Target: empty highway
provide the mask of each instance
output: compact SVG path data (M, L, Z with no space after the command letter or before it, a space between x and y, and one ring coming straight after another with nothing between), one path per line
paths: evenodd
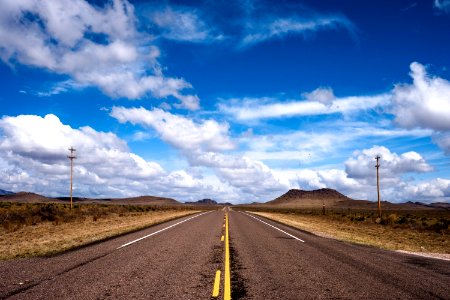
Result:
M221 270L218 300L224 298L224 287L225 243L222 236L226 233L224 215L228 213L231 278L231 299L238 299L450 299L450 261L430 259L341 242L316 236L243 212L217 210L175 220L93 245L51 257L0 261L0 299L210 299L214 287L216 271Z

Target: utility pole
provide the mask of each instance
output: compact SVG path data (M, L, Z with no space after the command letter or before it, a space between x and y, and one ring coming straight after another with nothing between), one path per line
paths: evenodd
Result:
M67 150L71 151L70 152L70 153L67 157L69 158L71 163L70 178L70 209L72 210L73 203L72 200L73 181L73 161L76 157L74 152L77 150L73 148L73 146Z
M381 158L378 154L375 158L377 162L376 163L376 168L377 182L377 186L378 204L378 217L381 218L381 209L380 196L379 179L379 166L380 168L379 159Z

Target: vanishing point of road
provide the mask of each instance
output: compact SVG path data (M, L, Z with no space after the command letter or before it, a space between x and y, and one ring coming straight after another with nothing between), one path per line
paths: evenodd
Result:
M450 299L450 261L431 259L368 247L355 245L312 235L248 213L230 210L217 210L189 216L52 257L0 261L0 299L211 299L214 287L218 293L217 299L227 299L226 286L226 256L229 255L230 276L229 283L232 299ZM226 254L226 243L229 249Z

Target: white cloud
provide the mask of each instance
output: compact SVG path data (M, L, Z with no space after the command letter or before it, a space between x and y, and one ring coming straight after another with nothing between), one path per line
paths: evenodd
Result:
M0 140L0 150L3 160L8 166L4 171L3 184L12 185L16 191L19 188L23 189L36 190L42 189L45 182L54 185L46 192L54 195L66 191L65 182L60 181L68 176L68 160L66 156L68 147L75 146L77 155L75 173L77 184L81 189L88 189L92 186L105 184L107 182L121 182L128 185L135 181L155 178L165 173L160 165L154 162L149 162L130 152L125 142L112 133L99 132L89 127L82 127L78 129L74 129L67 125L62 124L58 117L54 115L47 115L43 117L28 115L22 115L15 117L3 117L0 121L0 129L2 133ZM34 179L30 182L21 180L13 176L18 173ZM108 194L106 188L101 192ZM122 191L123 195L127 193L126 189ZM120 175L116 170L121 170Z
M450 0L435 0L434 3L434 7L439 10L443 12L448 13L450 12Z
M235 146L228 136L229 125L225 123L221 124L213 120L207 120L197 123L187 118L169 113L157 108L150 110L143 108L134 108L114 107L110 115L122 123L129 122L133 124L138 124L152 128L157 132L161 139L180 149L187 150L198 150L207 151L211 150L215 151L232 150Z
M445 151L445 154L450 155L450 132L446 132L448 133L437 133L433 135L433 139L436 144Z
M213 169L221 179L233 187L238 189L240 193L254 200L263 198L270 199L277 196L289 187L283 184L275 175L272 170L263 163L245 156L234 155L211 152L196 152L187 153L190 164L194 166L205 166Z
M324 170L306 169L276 170L275 173L279 176L284 177L284 180L289 182L290 186L293 188L298 188L306 190L311 190L323 188L332 188L347 195L360 189L361 185L358 181L352 178L349 178L345 171L333 168Z
M419 173L429 172L433 170L432 168L421 155L413 151L407 152L400 155L393 153L385 147L381 146L374 146L374 147L360 151L355 151L352 156L345 162L346 170L349 177L364 180L373 178L375 171L375 156L380 155L380 171L384 180L398 178L399 175L410 172Z
M185 117L172 114L159 109L147 110L143 108L132 108L114 107L110 115L122 123L129 122L133 124L137 124L154 129L162 140L179 149L188 161L190 166L197 167L205 167L214 171L222 182L237 190L237 194L255 200L262 195L267 195L267 199L285 190L287 186L282 184L264 163L244 156L221 153L228 150L233 150L236 146L229 136L229 124L220 124L213 120L203 120L199 122L195 122Z
M266 98L254 98L232 99L227 101L228 103L223 102L219 104L219 108L222 112L232 116L237 120L242 121L299 116L327 115L339 113L344 114L372 109L389 104L390 95L384 94L373 96L359 96L339 98L335 98L331 89L318 89L310 93L302 94L307 99L282 102L276 99Z
M206 24L199 15L198 11L191 9L170 7L168 6L163 9L152 12L149 16L149 19L162 31L161 36L167 39L178 41L199 42L209 42L221 39L221 35L215 36L214 35Z
M136 141L143 141L152 138L152 135L150 133L142 131L137 131L132 135L131 140Z
M332 89L328 87L326 88L317 88L317 89L313 91L308 93L304 93L303 96L306 100L314 102L318 102L326 105L331 104L336 98Z
M234 7L233 21L225 19L226 25L222 23L224 21L221 12L230 9L229 3L221 3L216 1L195 7L176 5L143 5L144 9L151 10L142 14L153 24L153 28L150 29L156 36L175 41L202 43L208 43L234 40L239 48L250 46L272 39L283 38L288 35L307 35L321 30L340 29L348 30L352 35L355 31L354 26L346 17L339 15L324 16L307 9L301 5L279 5L276 10L272 5L261 3L257 5L250 3L240 3Z
M43 117L27 115L13 117L4 116L0 121L0 185L4 188L16 191L23 190L32 191L52 196L66 195L69 175L68 147L73 146L77 149L75 164L75 196L115 197L148 194L175 197L181 200L196 200L206 197L231 201L238 203L273 199L291 188L313 189L326 187L333 188L350 196L361 199L375 199L375 165L374 155L381 153L382 199L396 201L416 200L429 202L438 199L446 202L450 196L449 179L440 179L415 183L410 177L403 179L404 174L428 172L432 169L420 154L413 152L397 154L384 147L375 147L355 152L346 162L346 170L334 168L317 170L311 169L272 169L262 162L244 155L225 153L230 145L234 146L222 124L205 125L207 121L197 122L161 111L130 110L115 108L111 114L124 122L126 116L136 118L126 121L151 127L160 135L161 139L173 145L184 155L190 167L184 170L165 171L158 163L146 160L129 150L125 142L112 133L99 132L90 127L73 128L64 124L54 114ZM179 138L189 131L197 147L186 146L183 142L176 143L171 132L173 124L179 124ZM266 149L271 149L279 140L267 141ZM211 144L225 142L230 144L226 147L212 147ZM214 132L223 136L216 140L208 132ZM149 114L156 120L149 121Z
M420 182L419 184L411 185L406 186L404 190L407 197L414 200L429 202L448 201L450 198L450 180L446 179L437 178L427 182Z
M99 132L89 127L83 127L76 129L64 124L54 115L47 115L43 117L31 115L21 115L16 117L5 116L0 121L0 185L7 189L15 191L31 191L51 196L64 196L68 193L69 172L68 147L73 146L77 149L76 154L74 173L74 192L75 196L102 197L114 197L143 195L147 194L176 197L181 200L196 200L206 194L217 196L217 189L193 177L182 170L167 172L156 162L148 161L130 151L125 142L112 133Z
M422 128L437 131L450 131L450 118L446 117L450 114L450 82L444 79L436 77L431 77L427 74L424 66L414 61L411 65L411 75L413 79L413 84L398 84L391 92L372 96L354 96L338 98L334 94L332 88L319 88L309 93L302 94L303 99L299 100L282 101L275 98L236 98L222 101L219 105L219 110L224 113L230 115L236 120L245 122L263 119L282 118L297 116L304 116L327 115L340 113L344 115L364 111L391 106L391 111L395 116L395 120L401 127L409 129Z
M126 0L116 0L101 7L94 7L84 0L40 1L16 1L8 0L0 2L0 58L5 62L11 64L19 63L70 76L77 84L98 87L106 94L112 97L125 97L133 99L141 98L148 94L158 98L174 97L181 102L181 106L192 110L200 108L198 96L181 94L182 90L191 88L190 84L182 79L164 77L157 61L159 49L149 44L152 39L137 32L133 6ZM64 91L60 88L49 93L59 93Z
M382 200L387 200L393 202L418 201L423 202L450 201L450 179L437 179L416 181L413 177L403 175L428 172L432 170L431 166L425 161L421 155L415 152L407 152L399 155L384 147L376 146L372 148L356 151L348 158L345 164L345 170L335 168L319 169L278 169L273 171L277 177L281 177L283 182L287 182L291 188L299 188L309 190L323 188L333 188L346 195L355 199L372 200L377 200L375 160L374 156L381 153L382 158L380 167L381 195Z
M273 16L261 22L253 20L247 23L246 33L241 43L244 46L248 46L268 40L276 38L281 38L289 34L306 34L328 29L336 29L343 28L351 32L354 32L353 24L346 18L342 16L335 16L323 17L323 16L312 18L302 18L297 16L287 17L286 18Z
M429 128L438 131L446 131L450 130L450 97L450 82L444 79L436 77L430 77L427 73L425 67L417 62L413 62L410 67L412 72L410 74L413 79L413 84L400 84L395 87L393 91L393 112L396 117L396 122L401 126L407 128L413 128L417 127L424 128Z
M347 157L348 153L352 153L355 148L361 148L366 146L368 141L372 143L384 143L388 141L396 141L399 139L416 139L431 136L432 131L421 129L408 130L404 129L393 129L385 126L384 122L374 123L343 121L330 121L326 120L321 122L316 122L313 127L300 130L295 130L265 133L258 133L252 132L252 135L241 135L238 140L242 153L246 156L254 160L258 160L270 165L272 167L277 167L289 168L293 166L305 167L318 166L320 165L325 168L335 167L337 162L343 162ZM333 166L329 165L332 161Z

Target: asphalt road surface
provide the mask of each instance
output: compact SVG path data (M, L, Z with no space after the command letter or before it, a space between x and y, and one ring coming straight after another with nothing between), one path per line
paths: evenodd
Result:
M218 210L175 220L87 247L52 257L0 261L0 299L211 299L216 270L224 270L224 243L220 240L224 232L224 211ZM450 261L430 259L344 243L312 235L257 216L235 211L229 211L229 234L231 266L231 299L450 299ZM223 280L221 281L219 300L223 298Z

